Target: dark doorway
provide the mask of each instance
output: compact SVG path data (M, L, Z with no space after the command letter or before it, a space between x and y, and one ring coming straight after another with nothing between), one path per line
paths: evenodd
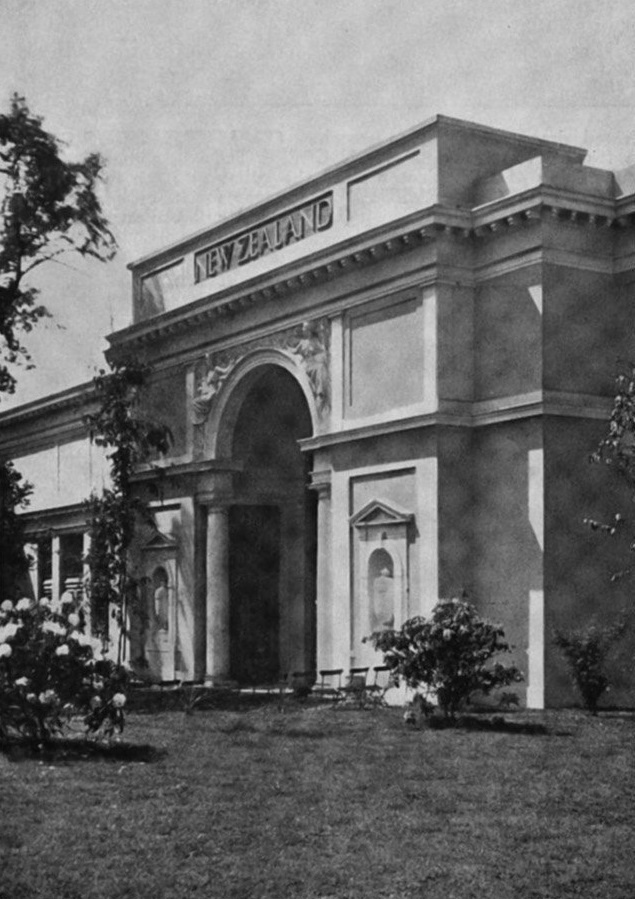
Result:
M280 542L280 510L275 506L248 505L231 507L229 519L229 578L231 602L230 613L230 677L241 684L260 684L276 680L279 675L279 602Z
M306 398L296 379L282 367L266 364L251 373L234 420L231 447L231 457L242 464L233 481L234 499L229 522L230 674L239 683L270 682L291 671L312 669L315 665L316 615L317 498L308 487L312 458L301 451L299 441L312 435L312 421Z

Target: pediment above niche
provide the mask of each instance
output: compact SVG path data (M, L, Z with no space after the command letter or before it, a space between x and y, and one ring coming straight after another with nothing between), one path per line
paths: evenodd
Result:
M161 532L157 531L152 535L148 541L143 544L142 548L144 551L153 550L174 550L177 546L177 541L173 538Z
M402 525L410 523L414 518L414 513L404 509L393 503L389 503L380 499L372 500L350 518L350 523L356 527L361 527L395 525Z

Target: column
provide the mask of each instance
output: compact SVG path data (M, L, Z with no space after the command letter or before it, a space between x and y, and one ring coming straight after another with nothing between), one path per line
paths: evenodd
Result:
M317 651L317 668L331 667L333 663L332 603L331 576L331 471L313 471L312 475L311 488L317 491L318 496L317 519L317 583L316 587Z
M33 598L37 601L40 597L39 561L39 550L38 543L26 543L24 549L27 556L30 560L29 565L29 578L31 586Z
M59 534L52 537L51 576L51 589L52 591L51 600L54 605L58 603L61 595L60 587L61 571L61 542Z
M206 668L205 681L210 684L227 682L229 678L229 665L230 659L228 558L229 540L228 507L207 507L206 570Z
M83 555L82 578L82 605L85 617L85 630L88 635L92 634L90 591L89 589L90 573L89 557L91 544L91 537L89 532L84 532L83 536L82 557Z

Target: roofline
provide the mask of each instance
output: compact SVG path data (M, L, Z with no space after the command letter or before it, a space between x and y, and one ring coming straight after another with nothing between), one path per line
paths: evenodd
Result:
M131 270L141 267L153 261L160 265L160 259L180 251L185 252L187 247L209 234L248 217L260 211L260 216L266 214L268 207L274 206L282 199L300 191L312 188L318 190L322 181L357 165L362 161L380 155L390 147L411 141L436 125L442 125L467 130L501 139L559 152L560 154L584 158L587 154L587 149L571 145L532 137L514 132L439 114L437 114L401 133L371 146L362 151L320 171L307 179L293 184L248 207L244 207L206 227L128 263L127 268Z
M14 407L4 411L0 411L0 427L5 427L15 422L48 412L59 411L77 404L86 404L95 398L95 386L93 381L88 381L64 390Z

